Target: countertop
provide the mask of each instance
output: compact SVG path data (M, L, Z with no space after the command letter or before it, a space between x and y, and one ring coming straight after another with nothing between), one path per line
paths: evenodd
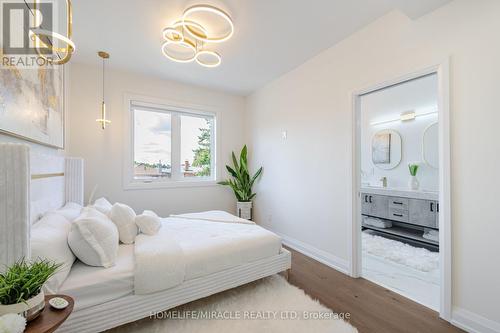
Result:
M435 191L431 191L417 190L417 191L401 188L386 188L380 187L362 186L360 192L363 193L379 195L385 195L399 197L418 199L439 201L439 192Z

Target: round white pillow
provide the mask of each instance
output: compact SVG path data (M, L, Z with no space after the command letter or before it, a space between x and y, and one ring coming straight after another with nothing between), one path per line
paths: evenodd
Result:
M112 204L105 198L103 197L98 199L94 202L93 207L102 213L106 215L108 215L112 208Z
M161 221L157 214L150 210L146 210L140 215L136 216L135 221L136 224L139 228L141 232L147 235L152 235L156 234L159 230L161 226Z
M68 236L68 243L71 249L77 258L84 263L91 266L102 266L107 268L114 265L117 256L119 244L119 236L117 228L109 218L95 209L90 207L86 207L82 211L81 215L72 223L70 232Z
M135 221L136 214L132 208L124 204L119 203L115 203L112 208L108 216L118 228L119 236L120 241L125 244L133 244L138 233L138 228Z

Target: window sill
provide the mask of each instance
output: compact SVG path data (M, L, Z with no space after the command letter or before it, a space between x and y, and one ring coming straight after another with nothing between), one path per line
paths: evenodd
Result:
M130 182L124 185L123 190L138 190L157 189L180 188L185 188L208 187L218 186L217 181L211 180L199 180L195 181L189 180L181 180L177 181L173 181L153 182Z

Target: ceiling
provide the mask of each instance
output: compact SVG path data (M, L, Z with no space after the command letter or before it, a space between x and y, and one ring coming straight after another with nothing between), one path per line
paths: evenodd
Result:
M391 10L400 10L412 18L418 18L451 0L226 0L222 1L206 0L73 0L74 41L78 47L72 61L79 63L98 64L97 50L104 50L112 54L108 65L113 68L132 71L167 79L207 87L241 95L247 95L274 79L298 66L321 51L330 47ZM195 63L183 64L172 62L161 54L162 29L181 16L184 9L193 4L211 4L229 13L235 23L235 33L230 40L222 44L214 44L214 49L222 55L222 64L216 68L204 68Z

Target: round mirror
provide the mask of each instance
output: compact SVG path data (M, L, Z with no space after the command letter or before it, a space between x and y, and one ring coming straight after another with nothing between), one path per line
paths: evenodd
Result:
M423 137L423 142L422 157L426 164L433 168L439 168L439 154L438 143L439 137L438 139L439 132L438 123L434 123L429 125L424 132Z
M402 142L401 137L397 131L387 129L378 132L373 136L372 141L372 161L375 166L379 168L387 170L392 169L398 166L401 161L402 153Z

